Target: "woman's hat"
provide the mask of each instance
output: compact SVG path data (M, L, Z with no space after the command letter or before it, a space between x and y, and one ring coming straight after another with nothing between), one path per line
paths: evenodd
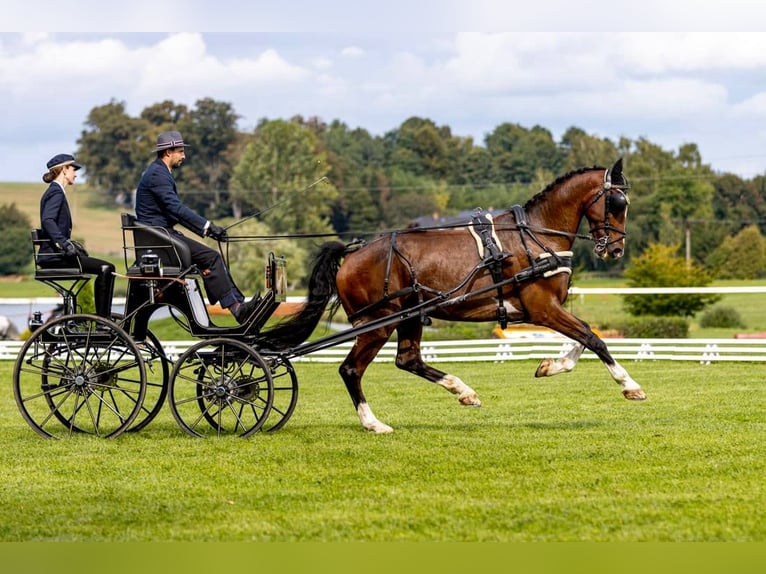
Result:
M178 131L168 131L160 134L157 139L157 144L154 150L154 152L181 147L191 147L184 143L181 133Z
M47 167L50 171L55 168L62 167L70 165L74 166L75 170L78 170L82 168L82 165L76 162L73 156L69 154L57 154L47 162Z

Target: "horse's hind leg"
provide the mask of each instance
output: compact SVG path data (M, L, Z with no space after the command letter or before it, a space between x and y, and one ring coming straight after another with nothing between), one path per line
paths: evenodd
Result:
M393 433L393 428L377 419L368 404L361 385L362 378L367 368L388 339L394 328L383 328L358 336L351 350L339 368L339 372L346 386L363 428L376 433Z
M461 405L481 407L481 402L474 390L457 377L434 368L427 364L422 357L420 342L422 335L422 325L419 319L412 319L402 323L397 327L398 341L396 360L397 367L435 383L443 387L453 394L457 395Z

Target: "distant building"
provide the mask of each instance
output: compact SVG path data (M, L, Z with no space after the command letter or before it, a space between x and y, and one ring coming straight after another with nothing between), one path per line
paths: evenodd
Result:
M407 228L427 228L450 227L459 226L463 224L467 224L471 222L474 210L465 210L455 215L447 216L439 216L438 212L428 216L422 216L413 220L408 224ZM487 211L494 219L504 211L491 209Z

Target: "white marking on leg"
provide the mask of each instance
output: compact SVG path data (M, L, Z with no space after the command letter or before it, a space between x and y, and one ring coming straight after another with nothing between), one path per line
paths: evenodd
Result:
M363 427L365 429L375 433L392 433L394 429L378 420L367 403L363 402L358 405L357 410L358 416Z
M448 374L435 382L449 391L450 393L458 395L458 399L461 404L471 406L480 406L481 402L473 389L467 385L459 378L453 375Z
M621 387L624 396L632 400L642 400L646 398L646 396L640 386L628 373L620 364L615 361L614 365L611 366L607 365L607 369L613 378Z
M583 344L577 343L563 356L555 359L551 358L544 359L537 368L536 376L551 376L562 373L572 371L575 367L584 349Z

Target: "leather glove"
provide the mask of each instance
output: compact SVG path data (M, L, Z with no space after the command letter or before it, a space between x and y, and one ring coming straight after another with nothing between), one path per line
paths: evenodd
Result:
M74 257L78 255L78 251L76 245L72 241L67 240L63 245L64 254L69 257Z
M209 226L207 231L207 235L220 242L224 242L228 240L228 236L227 231L223 228L211 222Z

